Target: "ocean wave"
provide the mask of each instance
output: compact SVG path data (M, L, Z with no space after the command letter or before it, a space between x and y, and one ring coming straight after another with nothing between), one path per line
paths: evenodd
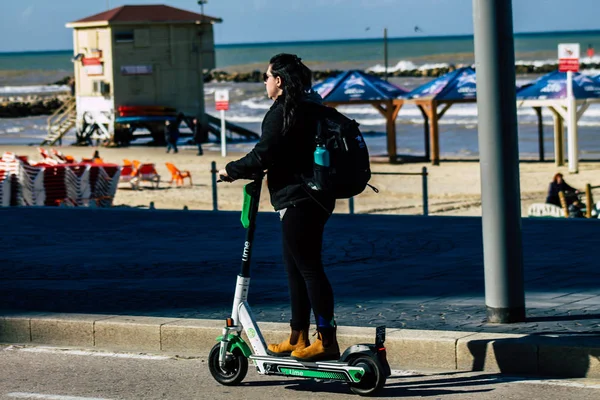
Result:
M448 109L444 115L447 116L477 116L477 105L475 104L463 105L455 105ZM345 106L337 108L339 111L348 115L380 115L379 111L370 106ZM412 105L406 105L399 111L398 118L422 117L421 111L416 107ZM519 116L537 116L536 112L530 107L521 107L516 109ZM596 116L600 116L600 107L598 110L594 110ZM585 115L588 115L587 112L591 110L590 107ZM547 111L549 117L552 115Z
M24 128L22 127L11 127L4 129L5 130L0 129L0 134L12 134L19 133L24 131Z
M228 115L225 119L230 122L245 123L261 123L264 118L264 115L259 116L237 115Z
M369 114L377 115L381 115L380 112L371 106L341 106L336 108L343 114L354 115L371 115Z
M387 121L383 118L375 118L373 119L359 119L355 120L360 124L358 125L366 126L385 125Z
M387 67L388 74L400 71L411 71L416 70L423 71L443 68L447 68L452 64L448 63L429 63L418 65L411 61L401 60L396 65ZM538 68L551 65L558 65L558 59L546 59L544 60L519 60L515 61L515 65L526 66L532 66ZM580 64L600 64L600 55L596 55L592 57L580 57ZM365 70L368 72L379 73L385 73L385 66L381 64L377 64ZM589 70L593 72L598 70Z
M240 107L229 112L227 118L230 122L247 123L258 123L262 122L266 110L270 107L270 103L248 99L240 103ZM444 115L439 121L439 125L476 125L478 121L478 115L477 104L457 104L448 109ZM342 106L337 109L349 117L355 119L363 126L378 126L385 125L385 120L374 107L361 105L355 106ZM404 124L423 124L423 118L420 110L413 105L407 105L401 109L397 117L397 123ZM582 117L579 123L583 126L600 126L600 105L592 105ZM527 125L538 124L537 115L533 107L517 107L518 123ZM542 120L544 125L553 125L553 117L549 110L543 109Z
M558 65L558 59L547 59L545 60L518 60L514 63L517 65L530 65L536 67L540 67L548 65ZM586 57L580 57L579 62L581 64L600 64L600 55L595 55L591 57L584 56Z
M600 116L600 104L592 104L584 113L582 118L589 118L594 117L599 118Z
M419 66L410 61L401 60L394 66L388 66L387 71L391 73L399 71L424 70L427 70L439 68L446 68L451 65L447 63L437 63L423 64ZM367 69L367 72L380 73L385 73L385 65L378 64L374 66Z
M553 65L558 63L558 59L548 59L544 60L519 60L515 61L515 65L517 65L532 66L537 68L542 67L548 65Z
M218 90L227 90L232 93L238 95L242 95L244 94L244 90L240 88L234 86L214 87L209 87L205 86L204 89L204 95L207 96L214 95L215 91Z
M600 126L600 122L596 121L591 121L581 120L576 124L579 126L593 127L597 127Z
M593 77L600 75L600 69L586 69L579 72L583 74L583 75L587 75Z
M0 87L0 95L15 94L21 95L24 94L50 93L66 92L70 92L70 87L66 85L35 85L31 86L6 86Z
M251 98L240 102L240 105L247 108L251 109L268 110L272 106L272 102L267 102L261 98L257 97L253 98Z
M516 86L517 88L523 86L532 82L532 79L516 79Z

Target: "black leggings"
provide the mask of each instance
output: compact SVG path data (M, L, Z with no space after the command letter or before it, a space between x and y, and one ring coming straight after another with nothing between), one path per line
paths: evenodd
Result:
M291 329L300 330L310 327L311 304L318 326L320 321L332 321L334 314L334 304L332 287L323 269L321 254L324 228L329 216L322 207L313 201L306 201L286 210L282 222L283 259L287 270L289 290L291 301Z

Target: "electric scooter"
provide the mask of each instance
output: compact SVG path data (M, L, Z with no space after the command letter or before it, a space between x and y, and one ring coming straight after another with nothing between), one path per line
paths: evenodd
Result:
M275 357L267 354L267 347L247 301L250 281L250 261L262 182L262 176L244 186L244 201L242 211L242 224L247 230L242 255L241 272L238 276L236 286L231 317L226 319L226 325L221 336L217 338L218 343L210 351L208 363L210 371L214 379L221 384L230 386L239 384L246 376L248 368L248 360L253 362L259 374L306 378L328 381L339 381L348 383L352 392L365 396L372 395L384 386L386 380L391 374L384 345L385 337L385 326L376 327L375 344L359 344L349 347L337 361L308 362L296 360L290 357ZM240 336L243 329L249 340L249 344Z

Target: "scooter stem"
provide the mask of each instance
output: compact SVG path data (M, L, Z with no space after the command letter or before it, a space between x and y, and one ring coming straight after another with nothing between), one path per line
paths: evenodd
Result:
M250 278L250 266L252 247L256 223L256 218L258 211L262 182L262 175L244 187L244 209L242 215L242 223L247 217L248 221L248 226L246 234L246 239L242 255L241 271L239 276L246 278ZM250 204L247 206L247 201Z

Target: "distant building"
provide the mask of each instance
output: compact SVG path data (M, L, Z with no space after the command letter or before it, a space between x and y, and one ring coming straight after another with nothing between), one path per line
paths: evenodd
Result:
M196 117L206 126L204 103L203 78L205 71L215 68L215 57L213 25L223 20L164 5L148 5L130 6L126 5L66 24L70 28L74 28L74 65L78 136L85 136L92 126L96 127L91 139L128 139L122 135L131 135L136 128L148 128L156 140L161 141L164 122L161 118L161 106L172 114L181 112L190 117ZM127 119L118 110L124 106L130 107ZM139 114L145 114L136 119L136 110L143 110Z

